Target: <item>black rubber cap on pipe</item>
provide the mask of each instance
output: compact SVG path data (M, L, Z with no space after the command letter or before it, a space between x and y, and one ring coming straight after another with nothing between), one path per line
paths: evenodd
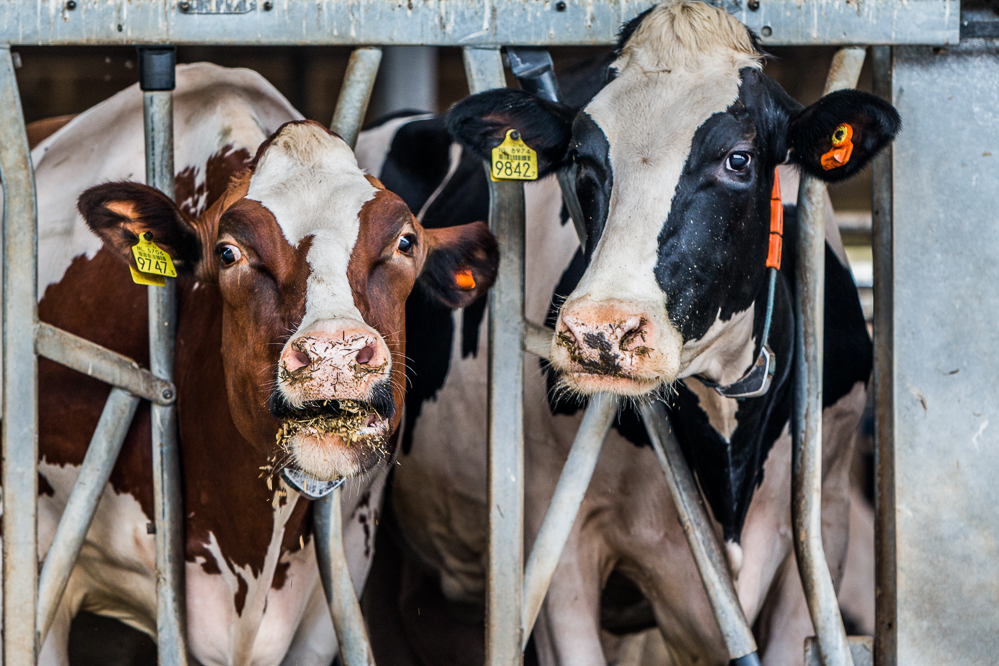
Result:
M172 46L139 46L138 50L140 90L145 91L172 91L175 87L176 48Z

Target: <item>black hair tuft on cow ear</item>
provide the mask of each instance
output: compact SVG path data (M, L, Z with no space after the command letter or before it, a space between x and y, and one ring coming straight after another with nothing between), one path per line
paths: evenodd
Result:
M558 169L564 161L571 137L572 124L575 113L570 107L539 98L523 90L503 88L488 91L467 97L454 105L445 117L446 127L453 138L482 159L489 159L492 149L502 143L508 130L515 129L519 131L524 142L538 154L538 167L540 175L544 176Z
M428 253L418 280L425 293L452 309L466 307L486 293L495 281L500 258L497 241L484 222L475 222L470 224L425 230L425 236L429 246Z
M879 97L858 90L841 90L829 94L802 110L792 118L788 130L788 146L791 151L791 161L800 165L807 173L828 182L845 180L858 172L882 149L894 139L901 127L900 116L893 106Z
M176 204L160 191L143 184L131 182L110 182L90 188L82 193L78 201L78 209L88 225L101 239L106 246L134 268L134 258L131 250L143 234L150 233L155 244L170 255L179 274L193 272L202 255L201 243L192 220L179 209Z

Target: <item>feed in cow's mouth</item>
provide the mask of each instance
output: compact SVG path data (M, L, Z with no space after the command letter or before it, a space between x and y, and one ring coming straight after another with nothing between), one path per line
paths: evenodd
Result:
M312 401L301 409L293 410L284 418L277 434L277 443L283 449L287 449L289 441L297 436L320 437L327 435L337 435L343 443L348 445L368 437L377 436L378 426L386 422L371 405L351 400Z

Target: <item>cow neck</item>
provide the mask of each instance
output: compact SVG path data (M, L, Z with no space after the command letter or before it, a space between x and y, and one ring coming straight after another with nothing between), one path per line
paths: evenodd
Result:
M768 276L767 299L763 329L759 353L753 363L744 375L734 382L724 385L712 381L700 375L696 376L700 381L713 389L723 397L738 399L752 398L762 396L769 390L775 373L776 357L769 343L769 337L773 314L777 275L780 269L783 239L783 208L778 170L775 168L770 204L770 232L766 264Z

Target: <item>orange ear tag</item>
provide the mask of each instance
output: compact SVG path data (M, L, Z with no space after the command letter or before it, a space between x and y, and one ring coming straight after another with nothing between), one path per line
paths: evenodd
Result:
M473 275L470 269L461 269L454 272L454 279L457 286L461 289L467 291L473 290L476 285Z
M771 220L768 253L766 264L767 268L780 269L782 249L783 215L783 208L778 170L775 167L773 186L771 196Z
M835 129L831 139L832 143L832 148L821 157L820 164L824 170L830 170L845 165L849 160L852 154L853 148L852 138L853 136L853 129L851 125L847 124L841 124Z

